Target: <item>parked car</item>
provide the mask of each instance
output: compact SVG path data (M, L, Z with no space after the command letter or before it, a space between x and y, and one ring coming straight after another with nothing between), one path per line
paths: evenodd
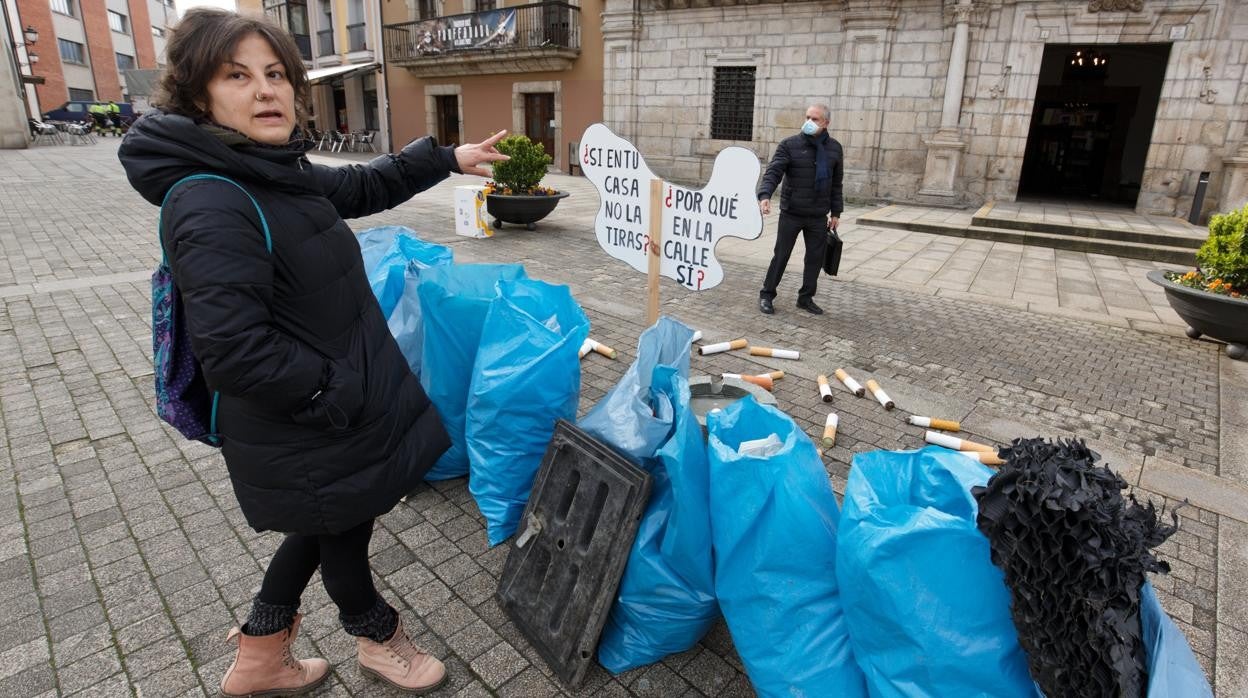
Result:
M44 113L44 121L81 121L89 118L88 108L97 102L91 101L68 101L57 108ZM132 120L135 115L132 104L127 102L119 102L120 114L123 120Z

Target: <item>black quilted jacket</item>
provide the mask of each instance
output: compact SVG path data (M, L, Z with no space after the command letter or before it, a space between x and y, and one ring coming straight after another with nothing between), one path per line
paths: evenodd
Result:
M457 171L453 151L425 138L362 166L330 167L310 164L301 148L260 146L233 132L176 115L151 112L132 125L118 153L132 186L149 202L159 205L173 183L189 174L210 173L229 177L247 189L262 209L272 237L272 254L266 251L260 218L247 196L229 183L205 179L178 185L164 207L161 239L182 298L193 347L209 386L221 394L218 417L223 453L237 497L248 523L256 529L311 534L338 533L386 512L417 484L450 443L439 417L395 343L368 283L358 244L343 218L366 216L394 207Z

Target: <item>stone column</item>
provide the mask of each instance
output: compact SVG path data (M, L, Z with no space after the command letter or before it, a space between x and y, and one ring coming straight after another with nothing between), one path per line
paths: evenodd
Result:
M921 202L940 206L959 206L963 201L962 193L955 188L962 156L968 144L962 139L958 129L969 48L969 23L973 7L972 0L959 0L952 8L955 19L954 41L952 45L944 98L940 128L932 137L924 141L928 148L923 185L916 196Z
M636 141L637 119L635 87L639 62L637 52L641 29L641 15L637 6L637 0L606 0L602 17L604 76L603 122L616 134L630 141Z
M26 120L25 88L21 82L20 71L15 59L15 48L9 31L8 16L0 6L0 67L0 148L26 148L29 143L29 130Z
M1220 212L1227 212L1237 210L1248 204L1248 133L1234 155L1223 160L1224 166L1222 177L1222 185L1218 201Z

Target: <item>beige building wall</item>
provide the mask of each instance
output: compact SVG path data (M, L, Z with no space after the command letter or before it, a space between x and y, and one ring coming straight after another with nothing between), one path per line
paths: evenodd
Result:
M693 182L708 177L714 154L727 145L744 145L766 162L780 139L797 131L808 102L827 102L832 108L831 133L846 146L846 195L871 200L915 201L923 184L930 138L939 130L957 18L956 0L827 0L799 3L776 2L720 7L683 8L690 0L606 0L605 123L634 140L656 170L673 179ZM1248 3L1237 0L1141 1L1139 10L1094 11L1101 3L1081 1L961 0L968 8L969 51L956 127L963 149L956 181L960 203L967 205L1016 198L1045 45L1055 44L1167 43L1171 46L1155 122L1146 153L1137 211L1167 215L1187 215L1201 171L1213 173L1206 210L1217 208L1227 163L1245 143L1248 120ZM714 67L745 64L756 68L753 139L744 143L709 139Z
M602 119L603 99L603 75L602 34L600 20L603 4L601 0L588 0L579 4L581 43L580 53L569 70L494 73L489 65L481 66L477 74L440 77L417 77L403 66L388 62L386 66L391 120L397 146L417 137L436 133L433 110L435 95L459 95L460 137L461 142L477 142L502 129L523 133L523 97L525 93L550 92L555 94L555 152L551 153L555 169L568 171L569 143L577 141L586 127ZM388 25L412 21L414 9L399 3L383 3L383 24ZM440 7L443 16L472 10L472 1L446 0ZM506 50L499 50L495 66L504 66L509 60ZM520 2L499 2L499 9L529 4Z

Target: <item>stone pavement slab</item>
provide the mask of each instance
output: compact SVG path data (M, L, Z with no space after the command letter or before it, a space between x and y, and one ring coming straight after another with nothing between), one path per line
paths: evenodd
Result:
M0 491L0 643L0 695L211 695L230 658L223 633L246 609L280 537L252 532L241 518L219 453L163 428L153 415L147 274L156 262L155 209L131 192L114 160L115 142L86 147L0 153L0 318L0 469L8 483ZM842 415L838 444L824 455L836 491L842 491L854 452L920 446L923 430L904 424L905 415L922 411L965 420L970 438L1000 442L1018 435L1084 435L1134 483L1150 477L1149 465L1167 461L1185 484L1140 491L1171 508L1193 480L1215 485L1228 478L1224 419L1237 420L1235 371L1225 371L1217 345L1132 329L1130 320L1104 312L1081 318L1033 312L1028 301L970 292L988 260L1017 260L1016 287L1032 261L1058 268L1059 259L982 243L848 227L846 250L870 279L822 279L819 300L829 315L814 318L791 307L799 274L788 270L774 317L759 316L754 301L771 244L767 237L724 251L726 283L699 295L663 282L663 311L705 332L708 341L740 336L803 350L803 361L782 363L736 352L692 359L695 374L786 369L775 390L778 403L815 438L828 408ZM507 548L487 548L483 523L463 479L425 486L380 520L370 553L382 590L425 644L448 661L452 681L439 695L753 695L722 622L695 649L614 678L596 666L581 689L565 692L492 599ZM644 278L600 252L591 230L597 200L580 179L552 176L559 187L581 187L533 232L508 226L486 241L453 236L450 189L470 178L453 178L397 209L350 223L357 230L380 224L409 224L429 240L451 246L459 261L523 262L531 276L569 285L591 319L593 337L618 349L618 361L591 354L582 363L582 413L612 388L632 360L643 319ZM1243 695L1245 606L1239 598L1243 532L1235 503L1194 502L1178 511L1184 528L1161 549L1175 571L1154 581L1163 604L1183 629L1221 695ZM336 673L318 695L387 695L353 666L351 639L338 629L335 609L316 579L302 600L306 627L297 649L334 660ZM830 406L820 402L812 378L839 366L880 382L899 404L893 413L841 391ZM1133 274L1125 265L1075 257L1071 263L1094 276L1102 269ZM78 195L86 172L92 173L87 208L51 203ZM901 269L927 281L889 281ZM1009 283L1008 274L988 274L981 284ZM961 276L972 277L965 289L940 286Z

